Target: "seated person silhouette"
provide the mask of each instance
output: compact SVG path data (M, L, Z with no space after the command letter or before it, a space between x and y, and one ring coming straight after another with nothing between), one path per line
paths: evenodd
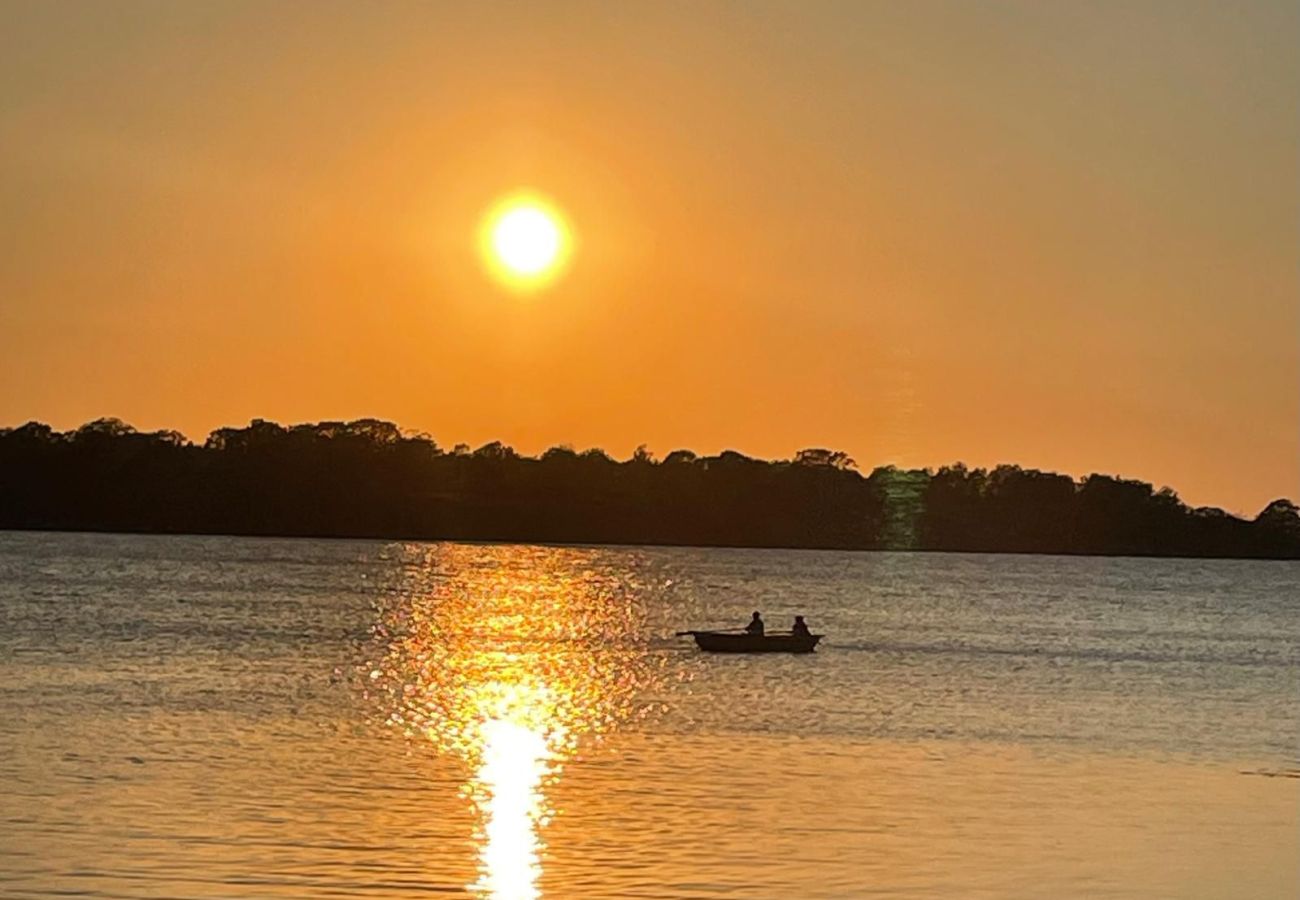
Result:
M760 636L764 635L765 630L765 626L758 611L755 611L750 622L745 628L745 632L750 635Z
M812 635L802 615L796 615L791 630L791 634L795 636L801 636L806 637Z

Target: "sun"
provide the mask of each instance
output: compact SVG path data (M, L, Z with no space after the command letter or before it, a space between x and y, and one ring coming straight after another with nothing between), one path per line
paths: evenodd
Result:
M572 240L567 223L554 204L534 192L517 192L498 202L485 217L480 239L481 249L491 273L509 287L521 290L533 290L551 283L565 269L572 246Z

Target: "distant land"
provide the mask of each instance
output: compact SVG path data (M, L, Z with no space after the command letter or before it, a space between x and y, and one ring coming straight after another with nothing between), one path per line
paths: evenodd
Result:
M1214 508L1188 508L1171 489L1095 473L1081 479L1004 464L988 471L956 464L933 471L879 467L864 476L843 452L817 448L800 451L792 460L760 461L730 450L707 458L679 449L658 460L642 447L628 461L616 461L601 451L555 447L531 459L498 442L443 450L431 438L376 419L283 426L265 420L212 432L201 446L174 431L141 433L118 419L103 418L62 434L39 422L0 430L0 529L527 542L1299 559L1300 511L1290 500L1276 499L1249 521Z

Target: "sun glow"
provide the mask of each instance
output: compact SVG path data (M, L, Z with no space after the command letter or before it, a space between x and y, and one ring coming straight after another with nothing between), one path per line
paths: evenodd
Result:
M564 269L572 248L572 238L564 217L551 203L538 195L530 193L517 193L498 203L486 216L480 238L481 249L492 274L509 287L526 290L539 288L553 281Z

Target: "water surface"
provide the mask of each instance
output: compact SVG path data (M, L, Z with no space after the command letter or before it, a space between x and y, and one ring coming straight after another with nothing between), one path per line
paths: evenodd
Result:
M579 548L92 535L0 534L0 895L231 897L257 896L712 897L1294 897L1297 892L1297 664L1300 660L1300 566L1294 563L639 548ZM743 623L755 607L777 628L798 611L828 637L812 657L706 656L672 634L680 628Z

